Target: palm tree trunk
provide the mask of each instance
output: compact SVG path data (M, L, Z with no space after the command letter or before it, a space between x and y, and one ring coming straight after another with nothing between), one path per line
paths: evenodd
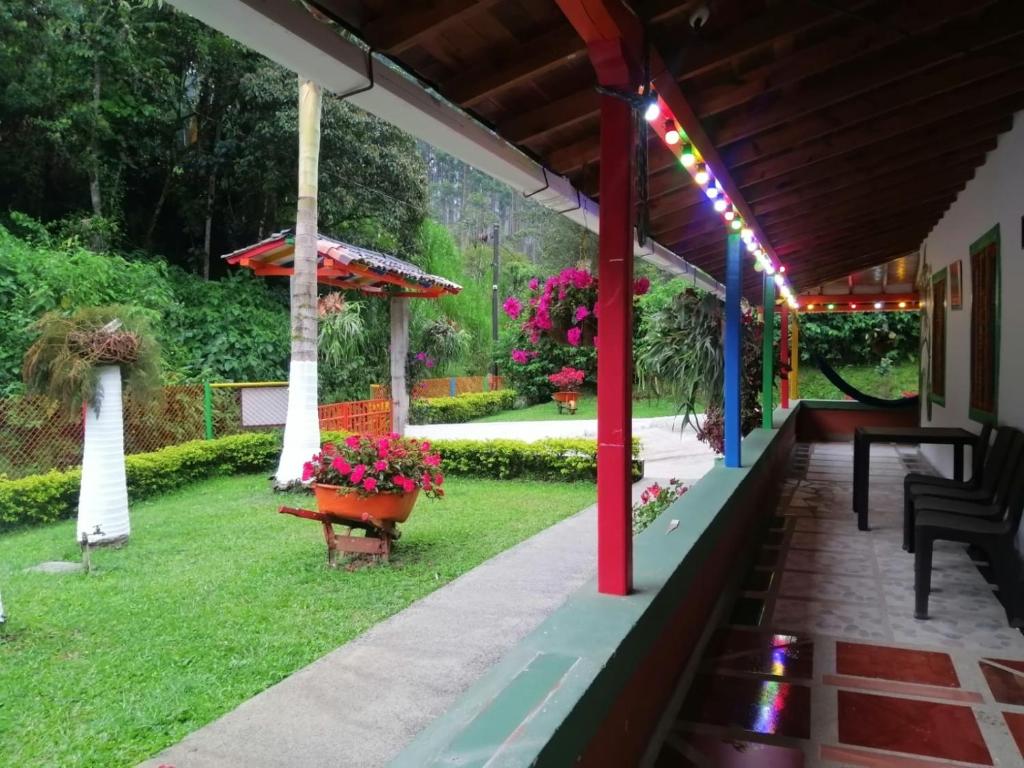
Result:
M317 197L322 93L320 85L299 76L299 132L298 199L295 238L294 268L291 283L291 356L287 413L283 448L276 477L278 487L290 485L301 480L303 466L320 448L317 383Z
M119 365L102 366L98 372L97 408L87 407L85 413L84 447L77 527L77 539L80 543L84 536L90 544L111 543L128 538L130 530L125 464L123 431L121 371Z

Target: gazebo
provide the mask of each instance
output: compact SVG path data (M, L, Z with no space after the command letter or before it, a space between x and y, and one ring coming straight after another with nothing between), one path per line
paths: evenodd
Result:
M418 266L393 256L352 245L318 233L317 240L317 278L319 284L342 290L353 290L390 301L392 429L402 434L408 418L409 398L405 374L409 329L409 298L424 298L429 299L460 293L461 286L442 277L426 273ZM251 269L256 275L270 277L292 277L294 264L294 229L287 229L276 233L256 243L222 256L228 264Z

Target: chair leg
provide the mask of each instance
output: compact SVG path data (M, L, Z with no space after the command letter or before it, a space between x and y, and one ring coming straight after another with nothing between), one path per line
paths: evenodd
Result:
M934 541L930 536L922 535L921 531L916 531L915 554L915 610L914 615L916 619L927 619L931 576L933 547Z
M905 491L904 501L903 534L903 549L910 553L914 553L915 520L914 517L914 505L912 496Z

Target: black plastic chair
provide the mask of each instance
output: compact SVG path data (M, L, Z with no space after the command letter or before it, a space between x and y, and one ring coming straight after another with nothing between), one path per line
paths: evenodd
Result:
M1005 472L1012 448L1024 437L1019 430L1009 427L1000 427L997 432L995 442L987 453L987 459L973 486L975 478L972 474L972 481L961 483L943 478L931 478L935 480L947 480L944 484L929 482L905 483L904 502L904 521L903 548L909 552L914 552L914 530L915 510L918 506L918 499L925 497L938 497L977 504L1002 504L1004 499L999 496L1000 481L1006 482Z
M990 447L993 428L991 424L985 424L982 429L972 450L972 469L970 479L965 482L942 476L915 472L907 474L904 479L905 494L912 485L927 485L944 488L977 488L980 484L984 466Z
M1015 540L1024 507L1024 451L1017 451L1009 473L1011 478L1009 497L998 515L981 515L936 511L922 507L918 511L915 524L915 619L927 619L934 543L938 540L961 542L979 547L987 553L1001 585L1011 578L1016 555ZM967 507L979 505L963 504Z

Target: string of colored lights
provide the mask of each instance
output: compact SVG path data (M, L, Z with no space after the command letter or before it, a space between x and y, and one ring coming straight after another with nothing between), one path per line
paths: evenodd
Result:
M792 309L799 309L799 303L784 276L785 266L776 262L759 241L753 230L736 209L696 147L692 143L666 103L652 91L644 113L644 118L711 201L713 209L721 216L726 226L733 232L738 232L747 250L753 257L755 270L773 277L780 295Z

